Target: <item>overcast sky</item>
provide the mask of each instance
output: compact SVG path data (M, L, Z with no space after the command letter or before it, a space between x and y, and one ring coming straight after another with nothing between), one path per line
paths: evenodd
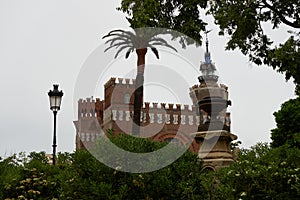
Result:
M75 148L75 130L73 122L78 117L74 116L73 103L73 93L75 89L76 80L85 62L96 49L104 43L100 38L111 30L118 28L128 29L128 24L124 15L115 9L121 2L114 0L88 0L84 1L74 0L43 0L0 0L0 63L1 71L0 75L1 93L0 104L1 108L0 119L0 156L5 156L22 151L28 152L35 151L45 151L51 154L53 131L53 115L49 108L49 102L47 93L54 82L59 84L64 93L61 109L58 114L57 138L58 146L57 151L68 151L72 152ZM232 124L232 132L237 135L243 143L242 147L248 147L258 142L270 142L270 129L275 127L273 112L279 109L281 104L290 98L294 97L294 86L292 81L286 82L283 75L278 73L267 67L259 67L248 62L247 58L237 51L224 51L226 38L217 36L217 27L210 23L210 27L214 31L209 35L210 43L210 49L213 61L217 66L221 81L229 87L229 97L233 103L230 109ZM284 41L288 36L284 27L279 31L273 32L266 26L266 31L272 34L272 38L278 41ZM197 76L201 74L196 74L189 79L189 83L198 84ZM199 51L198 60L203 62L203 51ZM135 63L134 56L127 61ZM149 56L147 61L151 62L154 56ZM95 92L101 97L102 91ZM103 89L99 82L99 90ZM211 22L211 17L206 19Z

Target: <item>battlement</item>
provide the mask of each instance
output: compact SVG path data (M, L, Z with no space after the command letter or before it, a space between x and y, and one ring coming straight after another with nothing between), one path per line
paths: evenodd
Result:
M134 89L135 79L119 78L112 77L105 84L105 89L108 89L105 96L105 100L100 100L99 98L93 99L93 97L79 100L78 103L78 118L88 118L97 117L100 124L109 122L110 120L115 121L124 121L122 122L130 121L133 115L133 104L125 104L123 98L127 91ZM192 105L177 104L171 103L144 102L141 111L142 113L141 118L141 122L145 124L150 123L163 123L170 124L197 125L204 123L205 119L201 119L207 115L200 115L196 104ZM196 84L190 88L190 95L197 97L198 90L204 90L200 85ZM214 90L227 93L227 86L221 84L209 91L214 93ZM228 112L225 116L219 116L220 120L227 123L226 125L230 126L230 116ZM111 99L110 91L118 88L117 96ZM227 98L229 96L223 95Z
M94 97L89 97L85 99L80 98L78 101L78 103L83 104L95 103L95 99L92 98ZM99 100L99 98L96 98L96 100Z
M78 118L87 117L97 117L97 113L95 107L96 109L96 103L99 103L104 102L97 98L95 99L92 97L84 99L79 99L78 102Z
M209 85L203 84L198 85L196 84L189 88L190 92L189 91L191 99L192 98L194 106L195 105L197 105L200 100L205 99L212 97L219 97L223 99L228 100L228 87L226 86L227 85L214 83L213 85Z
M164 112L173 113L186 113L195 114L197 108L194 106L190 105L186 105L169 103L145 102L143 105L142 110L146 112L151 110L151 112L156 113L166 113ZM100 100L100 98L98 98L94 99L92 96L91 98L81 99L78 100L78 118L87 117L97 117L97 112L98 113L103 113L104 109L103 108L104 100ZM129 109L128 105L123 107L124 111ZM112 109L114 109L115 106L112 106ZM98 116L102 118L104 116ZM116 107L120 107L119 105Z
M200 116L198 116L194 113L192 111L186 112L179 111L173 112L169 112L171 111L161 109L157 110L153 109L147 110L142 109L141 114L141 124L145 125L148 124L157 124L176 125L180 125L178 124L184 125L191 126L195 125L198 126L200 122ZM119 108L121 109L113 109L109 112L107 112L106 122L107 121L116 121L126 123L128 124L129 121L131 121L131 116L133 116L133 111L123 109Z
M199 124L204 124L208 117L197 115L195 110L197 109L191 110L186 106L183 110L179 109L180 110L174 109L160 108L156 108L144 107L141 111L141 123L145 125L146 124L157 124L176 125L199 126ZM113 108L106 112L105 121L115 121L127 123L132 119L130 119L133 115L133 111L125 108ZM220 114L222 115L216 117L218 119L228 127L230 127L230 113L223 113L226 115Z
M206 87L206 85L200 85L197 84L193 85L193 86L189 88L190 92L196 90L194 89ZM226 91L228 91L228 86L227 86L224 84L215 84L217 85L213 85L225 90Z
M134 86L135 84L135 79L123 78L119 78L111 77L104 85L105 88L107 88L111 86L118 85L116 84L121 85L130 85Z
M200 86L197 84L196 84L189 88L190 91L192 91Z
M196 111L196 110L195 106L189 105L175 104L175 105L172 103L167 103L145 102L143 105L142 109L147 110L151 109L154 110L166 110L175 112L182 111L187 112Z

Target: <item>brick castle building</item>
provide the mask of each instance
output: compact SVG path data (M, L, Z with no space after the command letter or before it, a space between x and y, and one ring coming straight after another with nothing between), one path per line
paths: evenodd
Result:
M233 162L233 158L230 146L231 141L237 139L236 135L230 133L230 114L225 110L231 103L228 99L228 88L222 84L218 84L218 77L215 73L216 69L210 58L207 43L207 48L205 54L205 62L201 63L200 70L202 74L198 78L200 84L189 87L191 97L193 101L193 105L186 105L167 103L153 103L145 102L142 109L141 118L141 136L150 138L156 141L164 141L185 144L191 140L189 149L193 152L197 153L200 158L204 160L205 167L213 170L219 167L226 166ZM104 85L104 100L91 98L81 99L78 102L78 119L74 122L76 129L76 149L91 148L95 140L102 135L106 130L111 129L117 134L122 132L131 135L133 110L133 95L135 88L135 80L119 78L110 78Z

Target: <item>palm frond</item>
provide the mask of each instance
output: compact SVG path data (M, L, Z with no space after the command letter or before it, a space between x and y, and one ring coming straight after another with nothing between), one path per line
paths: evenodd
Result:
M104 52L105 52L115 47L115 48L119 48L119 47L124 45L127 46L132 46L130 43L129 45L127 41L123 41L125 42L120 42L110 46L105 49Z
M126 52L125 56L126 60L129 56L132 51L133 53L134 48L133 47L131 48Z
M128 43L127 40L117 39L112 39L114 40L110 40L106 42L105 41L105 45L110 46L112 46L116 44L125 42Z
M115 37L117 38L112 38L106 41L105 44L113 45L115 42L120 41L127 41L127 39L123 37Z
M164 39L160 37L152 37L150 41L148 42L155 42L153 41L158 42L166 43L168 42Z
M164 46L169 48L175 51L176 53L177 51L177 49L170 45L166 43L155 42L150 44L152 45L150 46Z
M150 40L152 41L149 41L149 44L154 45L158 45L167 47L172 49L176 52L177 52L176 48L172 47L174 46L169 45L167 41L162 38L155 37Z
M108 37L112 37L111 38L110 40L115 39L121 39L126 40L124 39L131 40L131 36L123 34L119 34L115 33L117 34L113 34Z
M116 53L114 57L116 59L120 53L121 52L127 48L131 49L133 47L130 45L126 45L121 47L120 47Z
M101 38L104 39L108 37L110 37L114 35L119 34L119 35L124 33L126 31L119 29L115 30L110 31L107 35L106 35Z
M151 49L153 53L154 53L157 58L158 60L159 58L159 54L157 49L153 47Z

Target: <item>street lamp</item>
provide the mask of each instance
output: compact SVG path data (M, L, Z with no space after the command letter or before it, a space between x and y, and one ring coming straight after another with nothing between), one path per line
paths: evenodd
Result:
M57 113L60 109L61 102L63 94L63 92L58 90L58 86L60 85L54 84L53 86L53 90L50 90L48 93L49 98L50 102L50 108L53 112L54 116L54 131L53 142L53 146L52 144L53 150L52 161L53 165L55 165L56 149L57 145L56 144L56 117Z

